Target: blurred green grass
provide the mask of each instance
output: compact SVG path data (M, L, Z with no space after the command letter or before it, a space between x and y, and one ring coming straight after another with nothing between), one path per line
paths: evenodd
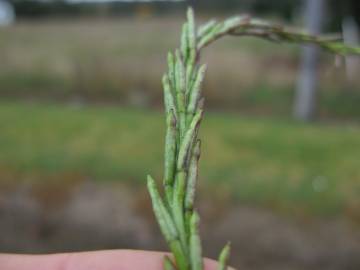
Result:
M360 141L360 127L355 124L318 124L314 125L295 123L287 119L266 119L245 117L229 113L206 113L201 134L203 141L203 150L200 175L202 189L210 189L215 197L227 194L235 199L252 204L308 213L325 214L334 214L360 208L360 168L359 164ZM161 112L126 108L109 107L10 102L1 101L0 106L0 178L3 182L12 175L14 183L35 177L39 181L45 181L52 175L64 175L72 173L97 181L122 181L143 187L146 174L153 174L157 179L161 179L164 129L164 120Z

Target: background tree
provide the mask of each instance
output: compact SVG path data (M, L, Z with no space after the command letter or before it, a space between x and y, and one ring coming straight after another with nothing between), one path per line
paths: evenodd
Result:
M301 64L295 98L294 109L294 117L300 120L308 121L313 119L316 111L317 89L317 81L318 79L317 68L319 56L319 49L313 45L306 45L303 49ZM306 27L311 34L319 34L321 31L324 19L325 0L305 0L305 15Z

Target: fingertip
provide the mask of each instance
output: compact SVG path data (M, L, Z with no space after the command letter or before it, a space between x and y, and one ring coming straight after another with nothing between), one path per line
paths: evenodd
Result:
M101 269L114 270L141 270L145 269L150 270L156 270L163 269L163 257L170 253L150 251L128 250L106 250L104 251L99 251L72 253L68 253L45 255L26 255L0 254L0 260L1 270L57 270L61 269L74 270L97 270ZM218 266L218 262L208 259L204 259L204 270L216 270ZM234 270L236 269L230 268L228 270Z

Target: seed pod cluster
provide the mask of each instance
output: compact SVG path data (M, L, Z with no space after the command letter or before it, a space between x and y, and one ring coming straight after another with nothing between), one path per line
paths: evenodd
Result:
M167 58L168 70L163 78L164 101L166 116L165 156L164 173L164 199L160 194L153 179L148 176L148 189L151 196L154 212L162 232L173 254L173 258L165 256L163 265L165 270L203 270L203 264L201 242L199 234L199 216L194 208L195 193L198 174L198 166L200 155L201 142L198 138L198 133L203 114L204 99L202 95L202 86L207 66L199 64L200 53L202 49L225 35L240 36L253 36L263 38L272 41L278 41L297 43L313 43L329 51L341 54L360 54L360 48L350 47L327 37L316 36L284 27L246 16L236 16L221 22L212 20L196 29L193 10L189 8L187 14L187 20L183 25L179 49L169 53ZM219 270L225 270L230 252L230 244L224 247L219 257Z
M200 141L198 137L198 132L203 115L203 101L201 90L206 67L198 64L197 36L193 11L189 9L187 13L187 21L182 28L181 42L180 49L168 53L168 71L163 77L164 101L166 116L164 183L165 196L163 200L156 188L154 180L148 176L148 187L151 197L155 214L162 232L172 251L175 261L171 261L169 257L164 258L164 268L182 270L202 270L202 252L198 226L199 222L199 216L193 209L198 171L198 165L200 154Z

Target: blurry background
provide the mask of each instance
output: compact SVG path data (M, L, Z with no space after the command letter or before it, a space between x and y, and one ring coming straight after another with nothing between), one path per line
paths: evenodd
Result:
M348 44L357 44L359 40L359 1L305 0L160 1L44 0L0 0L0 252L40 253L117 248L164 249L165 245L154 220L145 184L145 175L150 173L159 180L162 174L164 126L160 78L165 69L167 51L178 46L180 29L187 5L194 5L200 23L212 17L223 18L230 15L248 13L278 22L305 27L311 32L341 32ZM205 51L203 59L209 67L204 89L207 109L201 133L203 142L198 203L202 217L202 230L206 255L214 258L228 238L233 244L232 264L240 269L311 269L360 269L360 96L359 59L355 57L344 58L320 52L316 48L274 43L248 38L226 38Z

